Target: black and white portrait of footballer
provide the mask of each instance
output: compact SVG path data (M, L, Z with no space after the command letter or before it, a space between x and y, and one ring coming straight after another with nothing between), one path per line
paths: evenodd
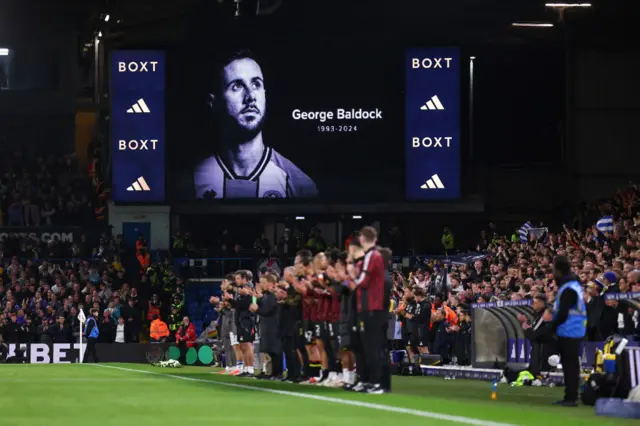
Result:
M249 50L241 50L219 62L214 70L216 74L211 76L213 83L207 98L216 130L216 146L215 153L197 164L193 174L196 198L219 199L275 198L314 198L318 196L316 185L310 178L292 162L276 151L264 140L263 129L268 116L267 111L267 84L261 66Z

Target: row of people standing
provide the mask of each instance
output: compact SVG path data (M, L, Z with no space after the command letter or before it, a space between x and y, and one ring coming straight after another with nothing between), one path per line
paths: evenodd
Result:
M298 252L293 265L285 269L282 278L272 270L260 275L258 285L252 285L253 275L248 271L240 271L226 278L222 287L222 296L210 298L221 314L221 335L226 352L227 368L224 373L235 375L254 376L257 368L263 371L260 377L336 387L374 394L380 394L390 391L390 379L388 335L392 281L387 269L391 259L391 250L377 247L377 231L370 226L361 230L358 240L352 240L346 252L334 251L313 256L307 249ZM255 367L254 341L255 349L270 359L271 372L267 376L264 366ZM287 375L283 376L282 357L286 360Z

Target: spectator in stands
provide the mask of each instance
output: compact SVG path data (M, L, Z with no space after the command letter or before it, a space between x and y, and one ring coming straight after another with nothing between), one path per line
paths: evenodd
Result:
M116 326L114 342L117 343L128 343L128 337L129 333L127 331L124 318L119 316L118 321Z
M151 298L148 303L148 309L147 311L148 313L147 320L152 321L160 317L160 313L162 306L162 304L157 294L153 294Z
M283 236L278 243L278 254L281 260L281 263L284 265L288 264L290 258L294 256L297 250L298 245L297 240L293 237L289 228L286 228Z
M53 343L67 343L71 342L71 330L68 324L67 325L64 315L58 316L56 324L49 326L49 335L52 337Z
M141 330L141 311L137 308L135 299L131 297L128 297L126 306L123 306L121 310L122 317L126 325L127 325L126 330L128 334L127 338L127 342L138 342L138 337Z
M443 364L448 364L450 360L450 351L452 343L452 332L453 332L446 320L446 315L444 309L439 309L432 315L432 332L434 336L434 339L432 347L432 353L442 356L441 357Z

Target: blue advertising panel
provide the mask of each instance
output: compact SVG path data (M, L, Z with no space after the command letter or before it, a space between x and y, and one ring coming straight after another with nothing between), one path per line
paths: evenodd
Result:
M459 48L417 48L407 50L405 54L405 72L406 76L405 99L405 156L406 160L405 183L405 194L408 201L425 200L458 199L460 195L460 53Z
M165 54L160 51L141 51L126 50L113 52L111 58L111 132L112 154L112 196L116 202L163 202L165 197Z

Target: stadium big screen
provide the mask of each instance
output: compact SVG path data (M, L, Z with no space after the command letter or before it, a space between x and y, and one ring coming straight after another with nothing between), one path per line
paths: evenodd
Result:
M300 40L295 37L272 38L241 44L214 46L206 50L173 49L166 52L166 172L167 199L172 202L214 202L259 199L265 201L379 202L454 199L460 197L460 139L459 134L460 60L457 48L409 49L393 46ZM138 178L151 172L128 172L121 179L121 190L113 192L116 200L130 201L145 188ZM144 97L135 95L126 98L132 113L121 113L122 120L145 115L145 105L139 105ZM124 137L114 136L114 149L121 149ZM162 170L164 163L154 156L156 171Z

